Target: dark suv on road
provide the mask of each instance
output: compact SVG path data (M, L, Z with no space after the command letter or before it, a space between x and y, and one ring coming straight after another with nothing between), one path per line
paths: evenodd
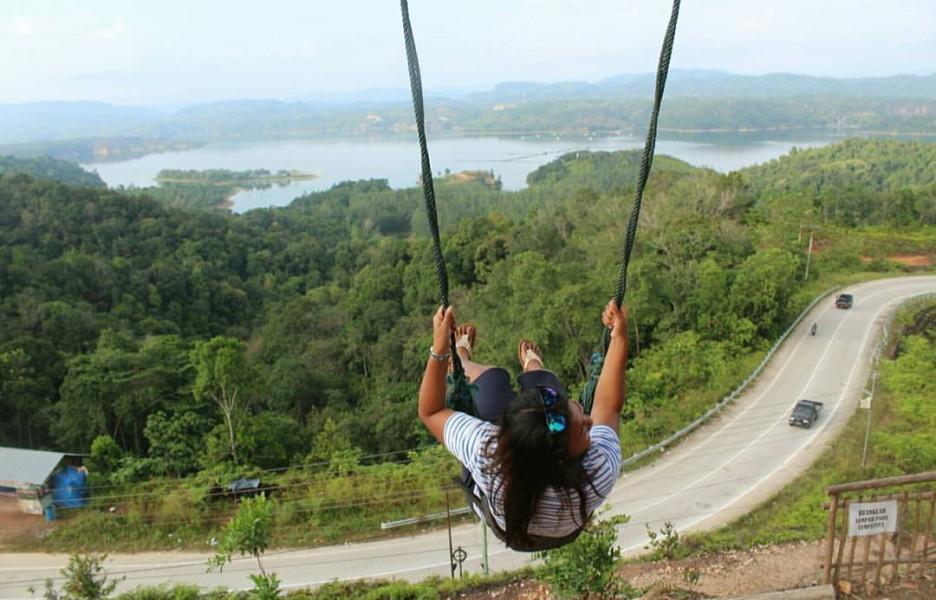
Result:
M818 420L820 412L824 403L803 399L797 402L789 418L789 425L803 427L809 429L816 420Z
M836 308L841 309L849 309L853 307L854 298L852 294L843 293L836 296L835 303Z

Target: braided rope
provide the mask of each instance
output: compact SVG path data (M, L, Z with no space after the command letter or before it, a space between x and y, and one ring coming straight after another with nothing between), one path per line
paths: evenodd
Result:
M418 57L408 12L407 0L401 0L401 8L410 82L420 150L422 180L426 211L433 240L433 247L436 265L436 272L442 304L448 307L448 285L447 272L442 254L432 174L425 132L423 95Z
M657 132L658 120L673 47L680 5L680 0L674 0L658 63L653 106L642 158L634 201L627 229L620 272L616 287L615 300L617 306L621 307L626 288L627 271L636 235L643 196L653 161ZM580 401L586 412L590 412L594 398L594 392L603 362L600 356L593 356L589 372L589 378L580 396ZM602 342L603 354L606 354L610 341L610 330L605 329Z
M407 0L400 0L404 36L411 90L421 157L421 176L425 201L426 214L432 237L437 279L442 306L449 307L448 277L441 246L432 174L426 138L422 86L417 52L409 16ZM450 378L454 386L454 390L450 390L449 396L450 404L467 412L465 403L470 403L470 393L460 358L455 350L455 338L453 333L450 340L452 367Z
M652 165L656 141L658 120L673 47L681 0L674 0L658 64L655 86L654 101L638 178L634 202L628 224L620 270L615 293L615 302L620 308L626 289L627 270L634 245L644 191ZM443 307L449 306L447 273L441 248L433 182L425 132L423 94L417 53L409 15L407 0L400 0L404 34L412 96L421 156L422 179L427 218L432 236L437 278ZM587 412L590 412L594 398L594 392L603 362L602 353L597 353L592 357L588 380L579 399ZM457 389L455 395L456 401L461 389L470 397L460 359L454 350L452 354L453 368L452 379ZM603 337L603 353L607 352L610 341L610 331L605 329ZM454 333L451 337L451 345L454 349Z

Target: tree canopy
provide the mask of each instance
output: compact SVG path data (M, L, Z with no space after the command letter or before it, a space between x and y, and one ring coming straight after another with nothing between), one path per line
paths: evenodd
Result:
M289 207L251 211L243 215L171 207L144 194L48 182L20 172L0 176L0 393L0 444L88 453L99 437L110 436L124 458L141 461L126 477L185 476L220 462L276 469L329 455L388 459L430 442L416 416L415 397L429 341L429 318L438 302L433 259L418 188L393 190L382 180L348 182L296 199ZM659 156L647 189L626 298L636 329L631 356L631 421L621 432L639 447L697 413L706 398L728 391L740 358L762 353L806 303L805 268L812 257L810 277L889 267L886 262L862 260L895 249L932 252L936 197L932 144L850 140L821 150L799 150L765 165L725 175ZM516 371L516 337L536 338L552 367L574 392L583 383L590 355L600 340L599 313L614 288L640 153L575 152L533 171L524 190L506 193L487 176L444 178L436 190L444 251L459 316L479 325L479 359ZM819 239L817 256L808 257L806 231Z

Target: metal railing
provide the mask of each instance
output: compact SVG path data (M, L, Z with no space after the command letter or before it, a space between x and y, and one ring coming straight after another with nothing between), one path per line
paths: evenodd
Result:
M903 300L888 316L883 326L883 331L881 339L875 348L871 360L871 364L877 364L884 349L889 342L891 329L894 319L898 312L910 305L922 303L936 299L936 293L929 292L910 297Z

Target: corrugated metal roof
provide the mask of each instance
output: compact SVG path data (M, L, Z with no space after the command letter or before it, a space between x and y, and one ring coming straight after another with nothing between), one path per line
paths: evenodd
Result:
M42 451L5 447L0 447L0 485L11 487L21 487L27 485L43 485L66 455L65 453Z

